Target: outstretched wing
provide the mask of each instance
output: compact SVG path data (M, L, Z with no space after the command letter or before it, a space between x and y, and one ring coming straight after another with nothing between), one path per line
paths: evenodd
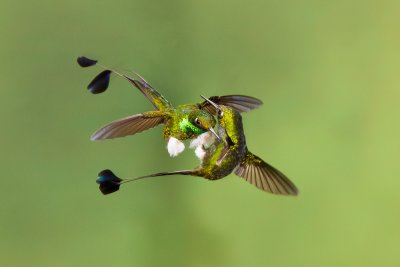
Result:
M157 110L164 110L172 106L169 101L156 90L145 80L139 74L135 73L139 78L140 79L133 79L125 75L122 76L127 80L144 94Z
M159 112L145 112L147 113L138 114L127 117L110 123L95 132L91 137L91 141L98 140L111 139L135 134L154 127L164 122L163 113Z
M274 194L287 195L298 195L298 190L294 184L281 172L262 160L262 159L248 152L244 158L237 169L236 168L235 174L243 178L260 189Z
M263 104L262 101L256 98L248 96L242 95L228 95L224 96L213 96L209 98L210 100L218 105L223 105L228 106L239 112L246 112L251 110L257 108ZM217 113L216 112L215 108L210 104L206 101L200 103L200 108L205 110L213 114Z

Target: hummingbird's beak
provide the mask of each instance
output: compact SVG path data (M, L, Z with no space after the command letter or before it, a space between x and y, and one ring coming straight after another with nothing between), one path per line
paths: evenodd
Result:
M202 95L200 95L203 99L210 103L212 106L218 110L220 110L219 106L215 103L209 99L205 97Z
M208 130L214 134L218 140L222 140L221 139L218 134L217 134L213 128L209 128Z

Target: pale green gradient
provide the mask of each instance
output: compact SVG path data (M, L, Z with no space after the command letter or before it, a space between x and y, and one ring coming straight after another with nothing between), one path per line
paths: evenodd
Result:
M195 1L53 1L4 1L0 1L0 96L1 132L0 258L2 266L246 266L399 266L400 178L399 72L400 68L400 3L396 1ZM119 69L131 69L141 73L174 104L200 101L200 95L247 94L264 100L262 107L243 116L248 146L255 153L288 175L302 192L297 198L273 196L262 192L234 175L220 181L212 182L192 177L165 177L139 181L123 187L120 192L106 197L100 194L95 183L96 173L108 167L122 177L191 168L199 164L190 151L174 159L168 158L160 127L133 137L101 142L91 142L88 137L105 123L124 116L153 109L148 101L125 81L114 77L109 91L101 95L92 95L84 88L100 69L80 69L75 62L78 55L87 55Z

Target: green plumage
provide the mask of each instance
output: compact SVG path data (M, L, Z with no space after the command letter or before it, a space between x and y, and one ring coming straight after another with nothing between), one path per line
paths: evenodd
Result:
M297 195L298 191L295 185L281 172L265 162L262 159L248 151L245 139L241 115L236 111L229 107L220 105L218 108L218 134L222 140L216 140L205 152L201 165L192 170L165 172L124 180L124 182L127 182L150 177L173 175L177 174L184 175L199 176L211 180L217 180L227 176L233 172L261 190L275 194L286 195Z
M191 139L207 131L214 133L219 138L209 147L204 149L204 136L198 139L199 145L196 149L196 155L202 159L202 164L193 170L158 173L131 179L122 180L117 177L109 170L105 171L106 176L100 175L98 182L103 193L111 193L118 190L120 184L131 181L148 177L163 176L177 174L199 176L211 180L221 179L233 172L264 191L287 195L296 195L298 191L294 184L283 174L247 150L240 112L248 111L258 107L263 103L259 100L251 97L240 95L214 96L199 103L182 105L175 107L139 75L137 80L98 64L96 60L78 59L78 63L83 67L91 66L96 64L104 68L107 74L105 78L97 76L92 82L90 88L95 88L95 94L107 90L109 79L109 73L114 73L127 80L144 94L157 110L130 116L113 122L103 127L92 135L92 140L110 139L134 134L154 127L160 124L165 124L163 130L163 138L171 140L168 144L168 150L171 156L175 156L184 150L184 144L178 140ZM214 115L218 114L218 136L212 128L217 124Z
M219 106L223 112L222 116L218 118L218 129L217 133L221 138L221 140L217 140L208 148L200 166L194 170L193 175L203 177L212 180L220 179L230 174L239 163L246 150L245 136L244 135L241 115L229 108L224 106Z
M98 65L124 78L143 93L156 109L155 111L145 112L127 117L110 123L106 125L94 133L91 138L93 140L100 140L117 138L135 134L154 127L160 124L164 124L162 133L165 140L167 140L171 137L181 140L192 139L203 133L209 131L213 131L216 121L213 115L215 111L208 102L204 101L199 103L179 105L175 107L146 81L141 76L137 74L137 79L132 78L116 71L97 64ZM226 96L213 96L212 99L219 103L230 105L239 111L247 111L256 108L263 103L259 100L251 97L239 95L230 95Z

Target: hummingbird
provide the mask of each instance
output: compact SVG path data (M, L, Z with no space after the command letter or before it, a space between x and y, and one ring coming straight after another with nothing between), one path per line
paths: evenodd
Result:
M188 175L202 177L209 180L217 180L225 177L233 172L240 177L264 191L281 195L298 195L298 189L284 174L249 151L247 147L240 113L231 107L223 105L218 105L209 99L202 97L216 109L218 120L218 134L221 138L215 141L210 147L205 148L203 143L199 145L206 152L200 155L201 165L192 170L185 170L169 172L162 172L134 178L126 179L122 179L118 177L110 170L105 170L99 173L97 182L102 193L107 194L112 193L118 190L121 184L137 180L151 177L175 175Z
M88 67L97 65L104 69L101 73L94 78L88 86L88 88L92 93L96 94L104 92L108 88L111 72L125 79L131 84L141 91L154 106L155 110L129 116L112 122L104 126L98 130L91 136L91 141L117 138L135 134L157 126L164 123L162 133L164 138L167 142L167 149L170 156L175 157L185 150L185 146L183 140L199 138L195 143L213 142L213 137L210 132L218 139L220 138L213 128L216 124L215 115L216 109L206 101L198 103L178 105L174 107L169 101L156 90L142 77L138 74L134 73L137 78L135 79L98 63L98 61L84 57L80 57L76 60L81 67ZM216 103L226 105L239 112L245 112L256 108L262 105L262 101L253 97L242 95L227 95L223 96L213 96L209 98Z

